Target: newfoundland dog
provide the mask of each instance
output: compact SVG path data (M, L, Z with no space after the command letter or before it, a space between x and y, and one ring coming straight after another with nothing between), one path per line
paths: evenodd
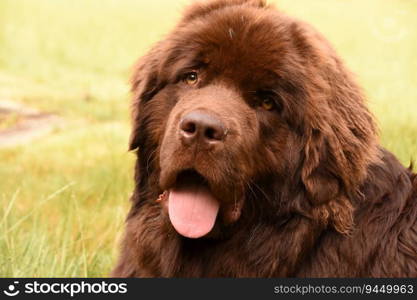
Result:
M366 106L362 92L341 60L326 40L308 25L285 15L260 0L210 0L192 4L171 34L157 44L137 64L133 78L133 128L130 144L130 150L138 149L134 191L118 264L112 274L117 277L397 277L417 276L417 176L407 169L390 153L379 145L374 119Z

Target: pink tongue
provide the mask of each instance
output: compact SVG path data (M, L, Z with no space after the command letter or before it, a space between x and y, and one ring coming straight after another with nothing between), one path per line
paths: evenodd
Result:
M189 238L199 238L210 232L215 223L219 208L219 202L210 192L206 187L200 185L190 186L192 187L171 189L169 193L168 206L169 217L172 224L178 233Z

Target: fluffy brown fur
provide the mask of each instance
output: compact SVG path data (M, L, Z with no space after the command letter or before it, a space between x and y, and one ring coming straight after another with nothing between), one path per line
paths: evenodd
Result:
M360 277L386 277L417 276L417 176L401 165L393 155L379 146L374 120L365 105L361 90L327 41L308 25L285 15L259 0L215 0L191 4L177 28L138 62L133 79L133 127L130 150L138 149L134 190L119 262L112 275L120 277ZM207 235L198 239L185 238L175 231L168 217L166 199L160 195L171 188L184 170L192 170L204 177L213 192L222 203L214 229ZM186 114L197 110L212 115L227 129L227 136L220 142L210 146L184 144L179 136L179 125ZM195 82L186 79L190 71L199 76Z

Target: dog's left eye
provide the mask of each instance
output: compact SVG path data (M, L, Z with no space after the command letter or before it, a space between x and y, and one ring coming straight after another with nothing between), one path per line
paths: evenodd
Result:
M269 111L274 109L275 108L275 104L274 100L269 97L264 97L263 99L262 97L262 102L261 104L262 108Z
M257 99L257 103L258 107L263 109L267 111L271 111L275 110L279 112L282 108L280 102L277 101L279 98L275 91L269 90L258 90L256 93Z
M183 80L186 84L190 85L194 85L198 83L198 76L197 72L190 72L185 74Z

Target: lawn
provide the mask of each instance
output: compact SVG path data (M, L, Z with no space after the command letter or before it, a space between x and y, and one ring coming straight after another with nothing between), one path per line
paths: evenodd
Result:
M123 221L129 206L128 199L133 187L132 179L134 156L126 150L129 133L129 94L128 79L133 62L156 41L164 36L179 17L185 1L163 0L0 0L0 99L17 101L45 111L58 114L66 120L65 126L56 130L49 136L26 145L0 150L0 277L96 277L107 276L117 256L117 243L123 230ZM417 2L408 0L276 0L277 6L291 14L312 23L330 39L347 64L357 75L369 99L369 105L379 121L382 144L397 155L406 166L412 158L417 159L417 18Z

